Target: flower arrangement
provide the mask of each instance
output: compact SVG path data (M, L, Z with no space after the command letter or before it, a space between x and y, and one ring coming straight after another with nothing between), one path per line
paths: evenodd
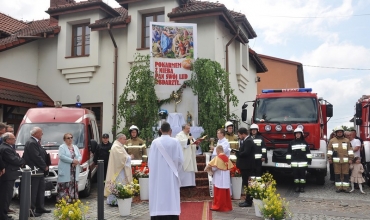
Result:
M166 119L168 115L168 111L164 109L160 109L158 113L159 117L162 119Z
M280 220L289 218L289 220L292 216L292 214L289 210L289 202L286 201L285 198L281 198L280 194L276 194L276 189L273 185L269 185L266 192L267 198L263 198L263 207L260 207L261 209L262 214L265 219L269 219Z
M241 177L241 173L239 168L237 168L235 163L232 164L235 166L231 169L230 170L230 176L233 177Z
M246 194L248 194L255 199L260 199L260 200L264 199L268 197L267 189L271 186L271 187L276 188L276 182L273 178L272 174L268 173L264 173L260 178L253 177L249 180L248 185L249 186L245 188Z
M140 191L140 187L138 183L138 180L134 179L133 182L127 184L123 184L120 182L112 181L108 181L107 183L109 192L113 195L118 199L122 199L131 198L135 196L139 195Z
M69 203L67 202L68 198L64 199L64 198L58 202L55 206L56 208L53 212L54 216L54 219L63 220L82 220L86 219L85 215L86 215L89 209L88 205L89 203L84 204L79 200L74 200L74 202L73 203Z
M137 179L142 178L149 178L149 168L147 167L147 163L143 162L140 167L138 166L136 166L133 170L133 177Z

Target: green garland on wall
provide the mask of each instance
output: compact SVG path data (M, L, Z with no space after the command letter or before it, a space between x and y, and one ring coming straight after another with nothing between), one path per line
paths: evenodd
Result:
M174 99L171 95L169 98L165 99L158 99L158 108L159 108L164 104L168 104L173 101L174 101ZM185 81L184 82L176 92L178 94L181 96L183 92L184 89L188 86L189 86L189 80Z

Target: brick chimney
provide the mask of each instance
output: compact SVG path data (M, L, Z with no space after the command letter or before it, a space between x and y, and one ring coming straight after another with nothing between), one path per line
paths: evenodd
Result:
M73 0L50 0L50 8L52 8L68 4L75 3L75 1ZM50 21L49 25L51 26L58 25L58 21L57 19L50 16Z

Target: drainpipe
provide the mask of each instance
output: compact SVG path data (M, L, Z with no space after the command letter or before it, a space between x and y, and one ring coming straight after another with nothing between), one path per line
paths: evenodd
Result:
M117 65L118 57L118 48L115 40L113 35L111 31L111 26L109 22L108 25L108 31L115 49L114 50L114 87L113 85L114 92L113 97L114 95L113 110L113 124L116 128L117 118L117 71L118 63ZM116 129L114 129L113 135L114 139L116 135Z
M228 48L231 43L235 40L235 38L239 36L239 30L241 29L238 29L236 35L234 36L233 37L226 45L226 71L228 74L227 83L228 81L226 89L229 90L229 83L230 85L229 76L229 57ZM227 106L227 115L228 117L230 113L230 109L229 104L230 101L229 98L230 100L229 93L226 98ZM227 118L226 120L228 120Z

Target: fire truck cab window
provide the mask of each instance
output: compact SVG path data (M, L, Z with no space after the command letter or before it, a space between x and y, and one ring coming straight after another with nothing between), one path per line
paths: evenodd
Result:
M290 97L292 98L273 98L259 99L256 104L254 115L254 121L258 123L259 122L284 123L311 123L317 122L318 115L317 100L314 98Z

